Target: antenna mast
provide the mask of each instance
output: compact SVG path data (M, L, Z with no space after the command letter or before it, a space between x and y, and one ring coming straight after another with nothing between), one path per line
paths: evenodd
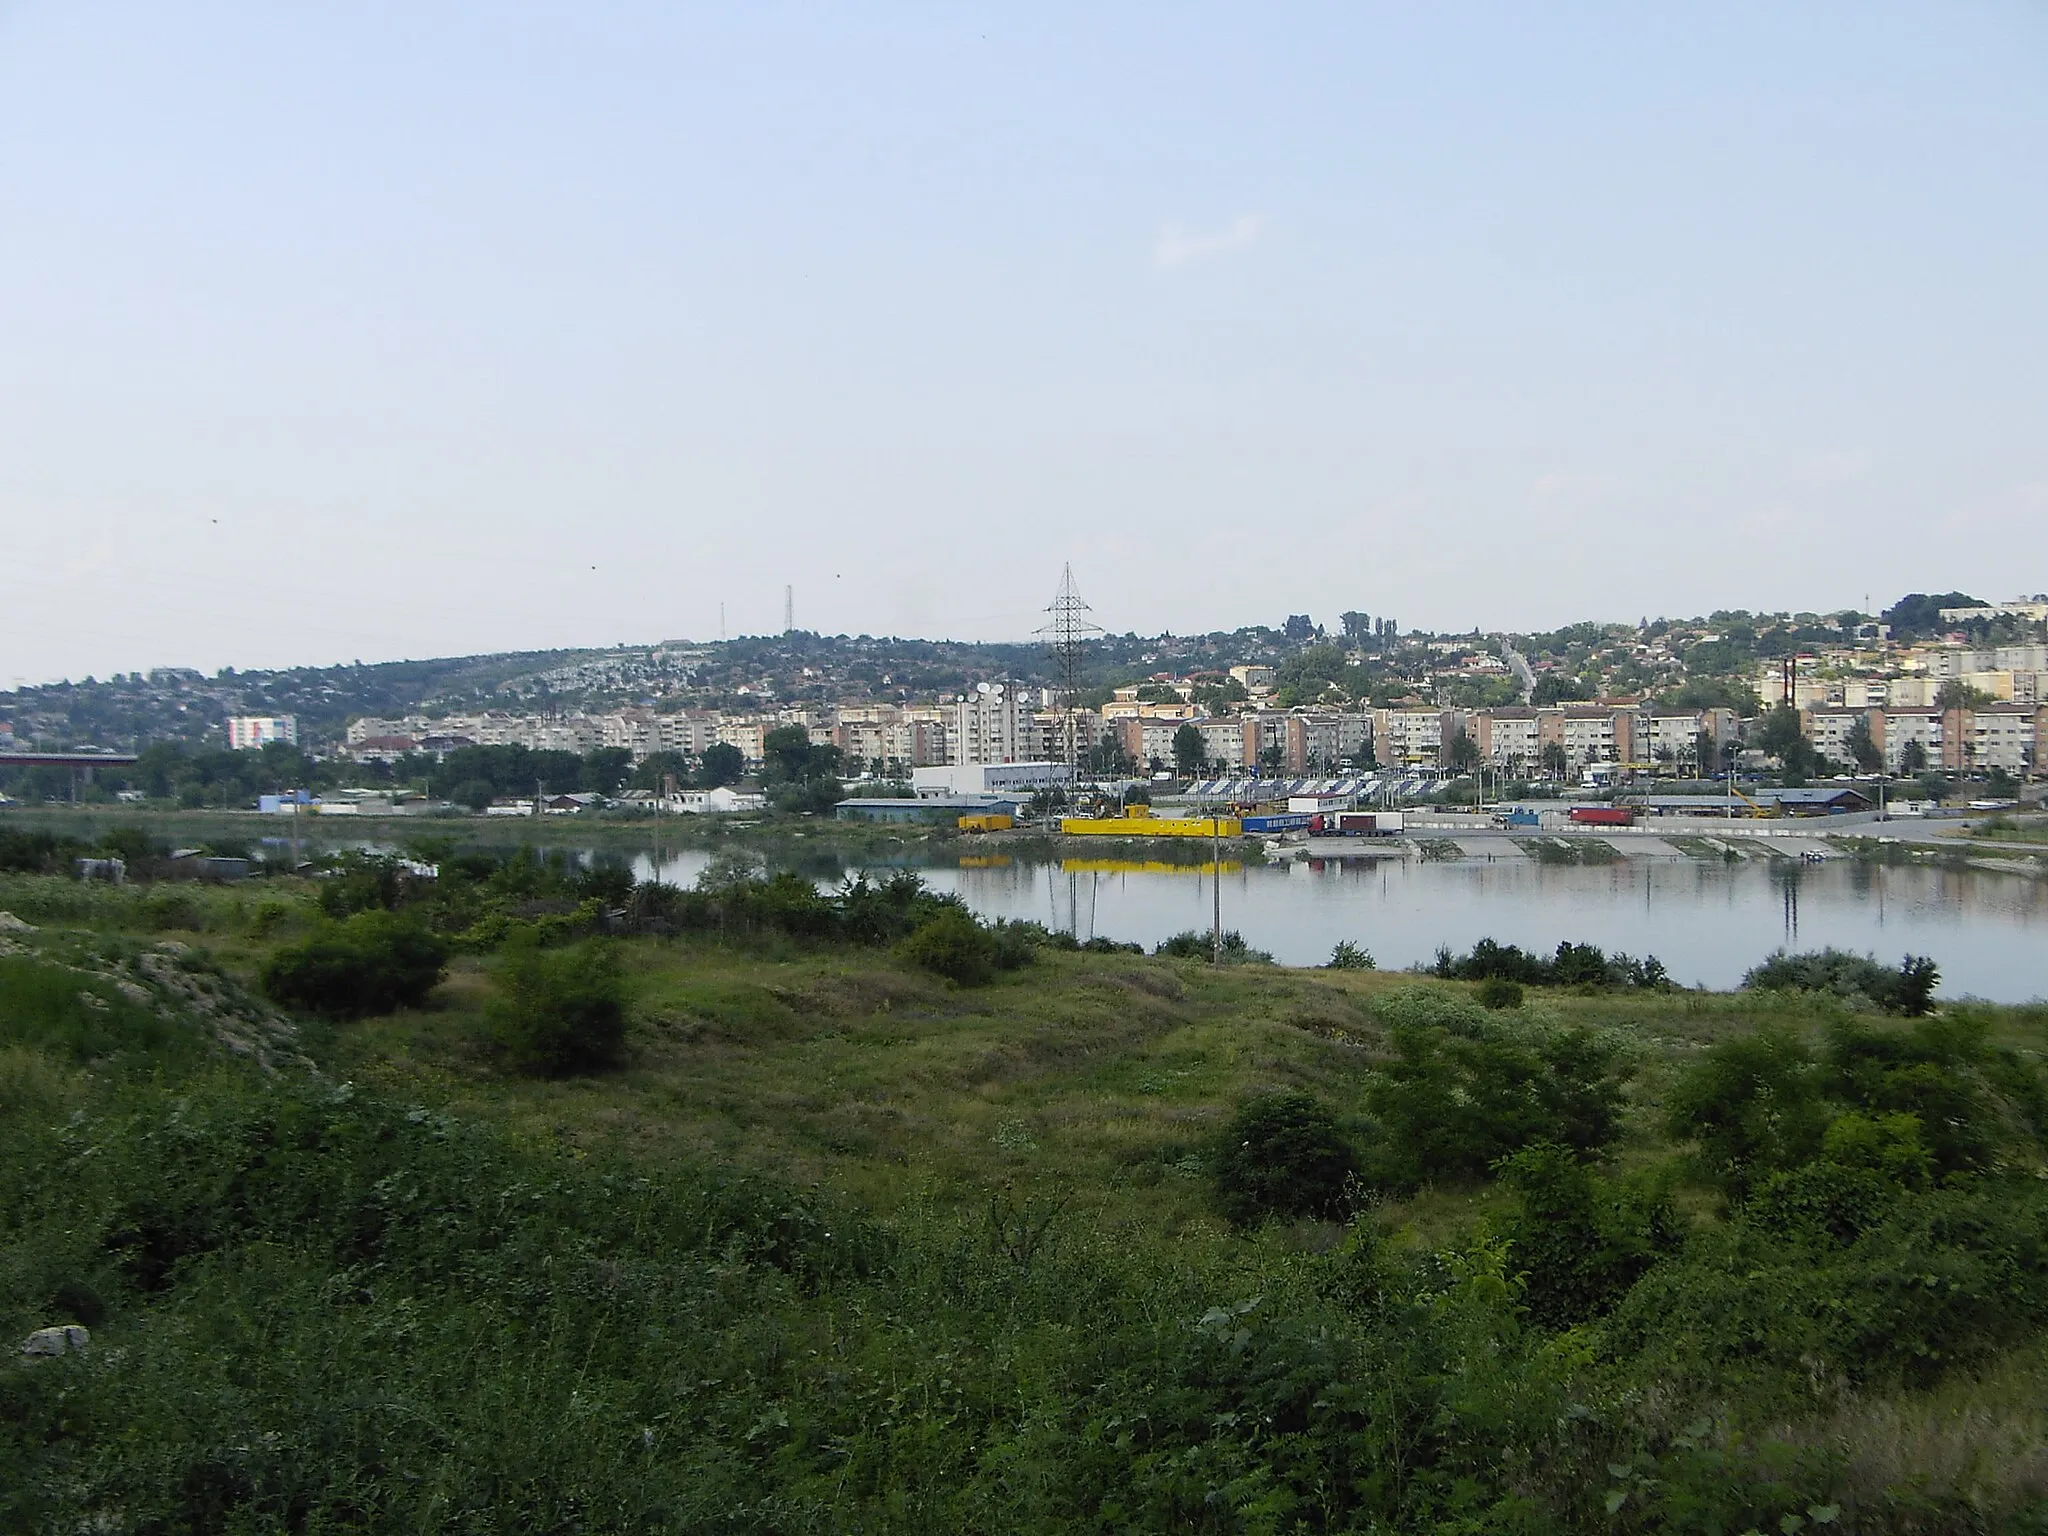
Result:
M784 634L794 633L793 585L785 585L785 615Z
M1036 632L1044 640L1058 676L1066 761L1071 781L1077 776L1078 754L1076 718L1080 668L1086 642L1104 632L1086 616L1093 611L1080 595L1069 563L1064 566L1062 580L1053 602L1046 608L1050 621Z

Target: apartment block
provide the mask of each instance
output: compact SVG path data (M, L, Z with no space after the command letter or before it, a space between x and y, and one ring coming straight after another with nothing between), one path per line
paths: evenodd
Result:
M1451 743L1467 722L1463 710L1424 707L1375 709L1371 715L1373 739L1382 766L1389 769L1436 769L1447 762Z
M981 683L952 706L948 737L949 764L962 765L1043 760L1036 753L1040 743L1030 728L1031 714L1013 686L1003 682Z

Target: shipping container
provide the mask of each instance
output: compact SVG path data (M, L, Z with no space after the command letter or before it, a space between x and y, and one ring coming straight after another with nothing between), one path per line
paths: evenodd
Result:
M1270 834L1308 829L1313 819L1309 813L1272 813L1246 816L1242 819L1243 830L1249 834Z
M1634 807L1624 806L1574 806L1569 811L1569 821L1579 825L1624 826L1633 825L1636 813Z
M1310 832L1338 836L1391 836L1401 833L1405 826L1405 812L1380 810L1372 812L1339 811L1322 813L1311 818Z

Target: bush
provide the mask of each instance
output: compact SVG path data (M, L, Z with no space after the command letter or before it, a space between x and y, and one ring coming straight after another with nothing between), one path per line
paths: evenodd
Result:
M1154 953L1165 957L1208 960L1214 957L1217 946L1213 933L1191 929L1173 935L1156 946ZM1225 930L1221 936L1221 959L1224 964L1271 963L1273 958L1269 952L1252 949L1237 930Z
M626 997L619 950L613 942L596 938L562 950L545 951L534 937L524 937L509 944L500 975L501 994L488 1011L493 1036L513 1070L536 1076L556 1077L615 1065L623 1049L626 1020Z
M1707 1179L1738 1200L1767 1175L1809 1161L1820 1149L1828 1116L1820 1098L1822 1084L1810 1054L1802 1043L1778 1030L1764 1030L1716 1044L1680 1079L1670 1095L1667 1117L1669 1135L1697 1143L1696 1168Z
M1822 992L1846 999L1860 999L1885 1010L1915 1017L1927 1015L1940 976L1935 961L1923 956L1906 955L1897 971L1889 970L1871 957L1828 948L1796 955L1780 950L1743 976L1743 989Z
M1607 956L1598 946L1562 941L1549 959L1514 945L1501 945L1489 937L1480 939L1468 954L1458 955L1447 947L1439 947L1432 970L1439 978L1475 981L1503 980L1526 986L1562 986L1667 991L1671 984L1666 968L1653 954L1638 960L1622 952Z
M1394 1058L1378 1069L1365 1094L1376 1133L1367 1161L1367 1177L1376 1187L1405 1191L1431 1181L1475 1181L1501 1158L1538 1143L1551 1143L1585 1156L1609 1146L1619 1132L1621 1093L1613 1048L1583 1030L1497 1032L1481 1039L1408 1024L1393 1030Z
M1526 1270L1524 1301L1531 1317L1543 1327L1564 1328L1608 1312L1661 1255L1682 1248L1684 1227L1664 1188L1632 1189L1599 1179L1568 1150L1541 1144L1518 1152L1498 1166L1503 1183L1518 1194L1518 1209L1507 1230L1517 1266Z
M338 923L327 923L301 943L275 952L263 966L259 978L265 994L284 1005L340 1017L387 1013L401 1006L417 1006L440 979L449 953L445 943L408 916L373 908Z
M1376 961L1369 951L1349 941L1341 941L1334 947L1326 969L1371 971L1376 969Z
M1225 1217L1242 1228L1271 1216L1338 1217L1346 1207L1348 1186L1357 1169L1357 1155L1326 1106L1307 1094L1283 1093L1258 1096L1241 1103L1217 1146L1212 1169L1217 1202Z
M990 934L963 909L946 909L928 920L901 943L900 953L907 962L966 986L980 986L992 980L997 965L996 946Z
M1503 977L1489 977L1480 985L1477 996L1482 1006L1492 1010L1519 1009L1524 1003L1524 991L1521 984Z

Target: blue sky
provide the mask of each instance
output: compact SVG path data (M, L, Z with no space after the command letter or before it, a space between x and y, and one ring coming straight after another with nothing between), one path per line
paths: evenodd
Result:
M1528 627L1735 607L1842 607L1957 586L1994 598L2048 586L2048 9L2035 4L1239 6L132 5L0 2L0 554L0 685L167 664L254 666L717 635L779 628L786 582L804 628L1016 639L1033 629L1066 560L1111 628L1184 631L1360 608L1424 627Z

